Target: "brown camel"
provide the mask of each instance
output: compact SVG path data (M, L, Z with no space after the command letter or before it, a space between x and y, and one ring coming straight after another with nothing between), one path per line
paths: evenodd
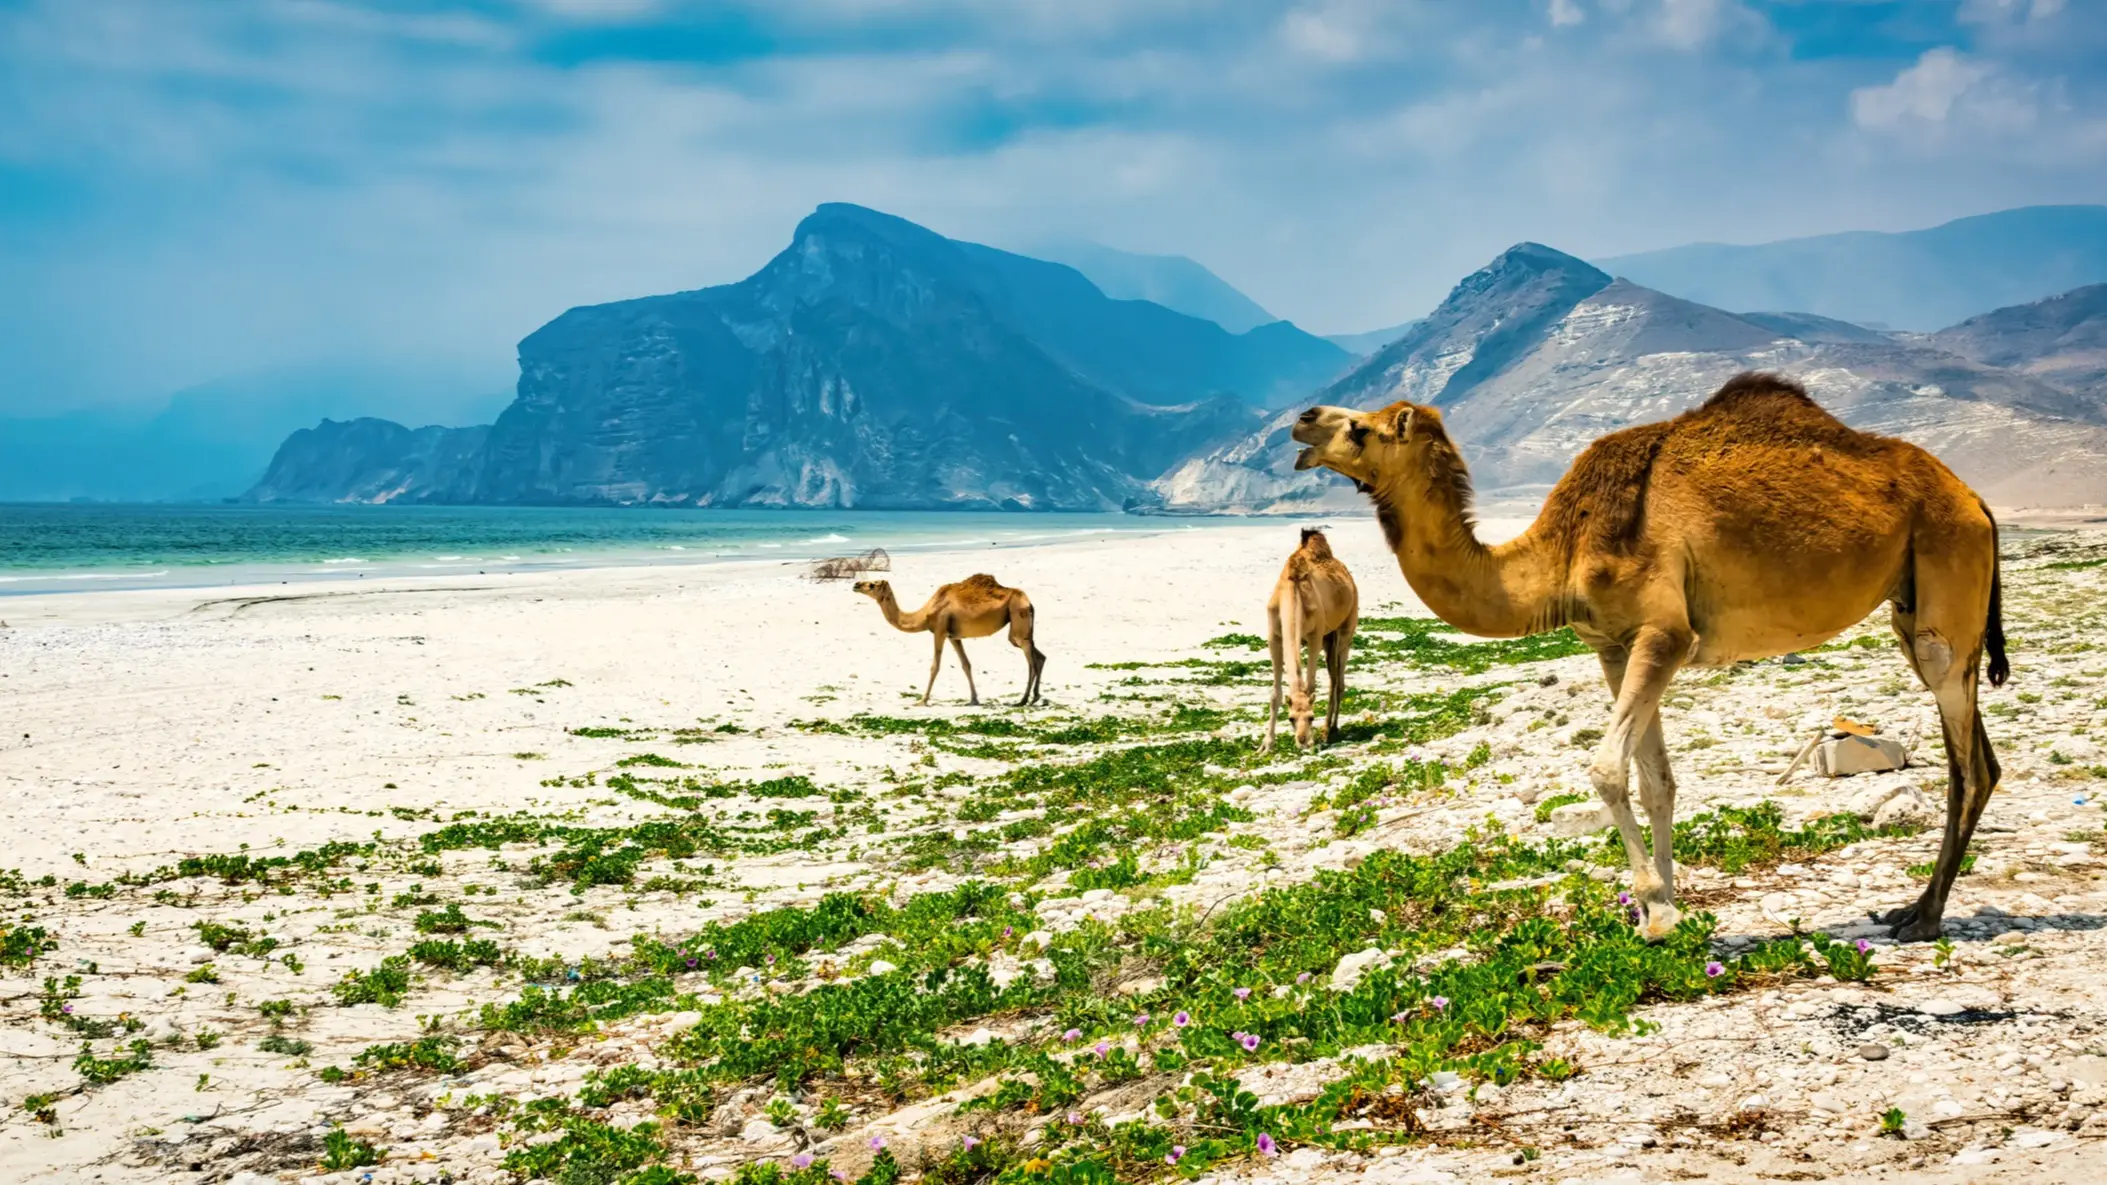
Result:
M1025 706L1043 700L1039 690L1045 656L1032 641L1035 615L1031 601L1023 591L1004 587L991 576L979 573L960 582L941 585L920 610L902 613L887 580L856 582L852 590L875 599L889 624L904 632L932 632L936 644L928 681L921 703L926 705L941 663L945 641L949 640L968 679L972 705L979 703L973 672L962 643L964 639L990 636L1007 625L1009 642L1025 652L1028 662L1028 683L1016 706Z
M1909 443L1854 431L1819 407L1798 384L1774 375L1746 372L1728 381L1706 403L1669 421L1637 426L1599 438L1578 457L1523 536L1490 548L1475 537L1467 470L1434 408L1400 402L1372 412L1317 406L1302 414L1291 435L1305 446L1296 468L1328 467L1368 493L1409 586L1437 615L1468 634L1510 638L1570 625L1597 653L1614 700L1610 725L1590 765L1591 781L1616 820L1645 912L1642 934L1660 938L1676 923L1671 845L1675 788L1657 711L1667 684L1680 667L1719 665L1806 649L1846 630L1886 600L1905 659L1937 700L1948 758L1949 790L1944 836L1932 879L1917 902L1876 917L1904 941L1936 938L1952 881L2000 772L1976 702L1984 651L1993 687L2009 675L2001 623L1996 524L1983 500L1932 455ZM1635 762L1652 833L1652 865L1627 797L1628 769Z
M1289 712L1298 747L1310 746L1318 654L1322 652L1330 684L1325 740L1336 743L1346 665L1358 619L1357 589L1348 569L1334 556L1321 530L1304 528L1300 544L1283 567L1267 606L1274 685L1263 751L1270 751L1274 744L1286 658L1292 657L1296 669Z

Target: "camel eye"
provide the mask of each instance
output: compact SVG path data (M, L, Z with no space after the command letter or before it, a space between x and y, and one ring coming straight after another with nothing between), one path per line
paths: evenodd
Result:
M1357 447L1363 446L1369 430L1365 425L1355 423L1348 426L1347 433L1352 443Z

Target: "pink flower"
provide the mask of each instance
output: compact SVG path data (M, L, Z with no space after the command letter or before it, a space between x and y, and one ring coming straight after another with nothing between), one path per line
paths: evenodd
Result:
M970 1151L982 1142L977 1138L971 1135L967 1135L962 1138L962 1145L965 1151Z
M1239 1042L1247 1052L1255 1052L1261 1043L1261 1039L1255 1034L1246 1033L1241 1035Z
M1136 1015L1133 1019L1134 1026L1138 1028L1145 1027L1150 1021L1150 1014L1143 1012Z
M1172 1149L1164 1158L1166 1165L1175 1166L1184 1155L1186 1150L1183 1145L1174 1145Z
M1278 1156L1278 1146L1270 1135L1262 1132L1257 1139L1257 1147L1261 1154L1269 1158Z
M1444 996L1437 995L1430 998L1429 1003L1436 1011L1445 1011L1450 1002L1448 998Z
M883 1149L885 1145L885 1141L883 1135L873 1135L869 1141L869 1147L874 1151Z
M1296 980L1297 984L1306 984L1311 978L1311 973L1306 971L1299 974Z
M1109 1050L1109 1046L1107 1042L1101 1041L1094 1046L1094 1051L1097 1056L1101 1058L1107 1056Z
M814 1157L809 1153L801 1153L791 1158L790 1165L797 1170L804 1170L812 1164Z
M1720 962L1712 961L1706 964L1705 969L1705 973L1708 978L1717 978L1724 973L1725 967Z
M1872 945L1869 940L1862 938L1856 941L1856 950L1861 954L1865 954L1871 951Z
M1080 1039L1081 1035L1080 1030L1072 1028L1063 1033L1063 1041L1071 1043Z
M1239 987L1234 989L1233 994L1240 1001L1246 1000L1251 993L1252 989L1248 987Z
M1175 1013L1172 1019L1174 1026L1182 1028L1188 1026L1191 1022L1191 1018L1188 1012L1182 1010Z
M1081 1126L1084 1121L1081 1112L1072 1111L1067 1114L1067 1122L1073 1126Z

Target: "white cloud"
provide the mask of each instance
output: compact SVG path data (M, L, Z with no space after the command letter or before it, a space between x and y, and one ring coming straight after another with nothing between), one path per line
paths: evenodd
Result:
M1734 33L1753 38L1762 36L1768 27L1762 17L1735 0L1660 0L1652 21L1652 32L1663 42L1678 49L1693 50L1710 44Z
M1931 49L1887 84L1859 88L1850 94L1850 107L1854 123L1867 130L1916 137L1931 143L1943 142L1950 135L1966 132L2012 133L2032 125L2039 111L2030 87L2002 75L1992 63L1967 57L1949 46Z
M1964 0L1955 16L1958 22L1992 25L2009 23L2017 20L2029 23L2048 20L2065 9L2065 0Z
M1583 23L1586 18L1586 13L1577 0L1549 0L1549 20L1554 27L1566 27Z

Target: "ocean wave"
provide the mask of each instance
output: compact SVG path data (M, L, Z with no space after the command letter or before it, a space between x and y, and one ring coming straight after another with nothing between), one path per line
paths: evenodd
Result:
M828 544L849 542L849 537L836 533L831 533L802 541L807 544Z
M368 563L369 561L363 558L357 557L343 557L345 558L328 559L321 562L330 565L351 564L359 564Z

